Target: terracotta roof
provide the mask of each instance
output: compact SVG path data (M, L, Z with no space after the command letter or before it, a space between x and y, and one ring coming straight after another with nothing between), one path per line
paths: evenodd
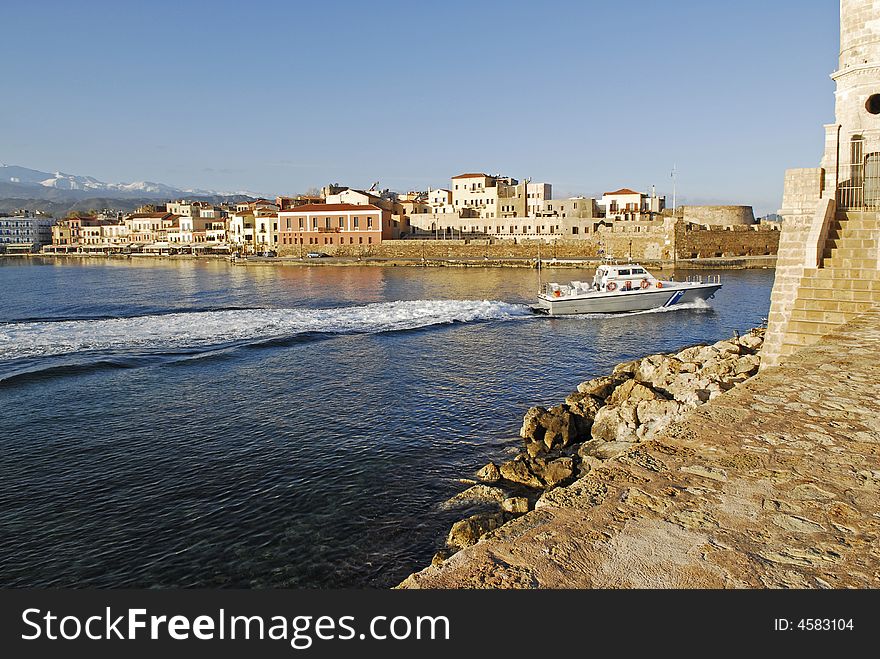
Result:
M453 180L458 179L469 178L484 177L489 178L485 173L466 173L451 177Z
M640 195L641 193L632 190L627 188L623 188L613 192L607 192L603 193L607 196L612 195Z
M342 203L340 204L307 204L279 212L279 214L304 213L346 211L378 211L382 209L370 204L362 205Z

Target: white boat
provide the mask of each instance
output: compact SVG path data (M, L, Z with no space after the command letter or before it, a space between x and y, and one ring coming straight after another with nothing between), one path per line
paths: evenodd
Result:
M597 268L592 282L573 281L566 285L551 283L544 284L532 309L536 312L554 316L559 315L594 313L617 313L647 310L713 298L715 293L722 287L719 276L710 276L705 282L701 276L690 278L686 281L660 280L652 275L641 265L634 263L604 263Z

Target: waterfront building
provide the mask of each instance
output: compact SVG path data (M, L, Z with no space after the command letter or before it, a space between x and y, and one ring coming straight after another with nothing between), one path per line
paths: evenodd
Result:
M277 248L279 237L279 221L277 213L260 213L254 217L255 229L255 249L258 251L265 251Z
M17 216L0 216L0 250L7 253L20 252L35 252L52 242L52 226L54 221L50 218L34 217L27 215Z
M453 203L453 198L451 189L433 189L429 188L427 195L427 201L431 208L431 212L435 214L443 214L456 212Z
M599 204L607 219L630 221L641 221L643 214L652 215L661 213L665 208L665 197L658 197L654 191L651 195L637 192L628 188L624 188L611 192L605 192Z
M256 232L254 211L251 210L235 211L229 218L227 234L227 241L236 248L245 251L253 251L255 244L255 232Z
M371 204L329 203L327 204L309 204L278 213L279 223L279 245L288 250L297 246L307 251L320 251L324 247L348 245L358 245L367 246L380 244L384 240L391 240L395 234L391 213L387 210Z

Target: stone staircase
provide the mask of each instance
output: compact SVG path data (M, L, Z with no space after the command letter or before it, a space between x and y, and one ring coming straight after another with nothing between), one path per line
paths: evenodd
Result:
M839 212L829 232L819 267L805 270L783 342L781 355L788 355L802 347L817 343L821 337L874 306L880 304L880 270L878 266L878 240L880 236L880 212Z

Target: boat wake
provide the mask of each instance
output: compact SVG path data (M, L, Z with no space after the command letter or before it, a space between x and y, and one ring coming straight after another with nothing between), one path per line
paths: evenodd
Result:
M247 344L277 344L303 335L326 334L369 334L420 329L436 325L485 321L500 321L530 316L527 306L494 301L417 300L369 304L364 306L323 309L240 309L175 313L109 319L45 320L0 324L0 360L6 361L93 352L140 354L147 352L196 352L225 346Z

